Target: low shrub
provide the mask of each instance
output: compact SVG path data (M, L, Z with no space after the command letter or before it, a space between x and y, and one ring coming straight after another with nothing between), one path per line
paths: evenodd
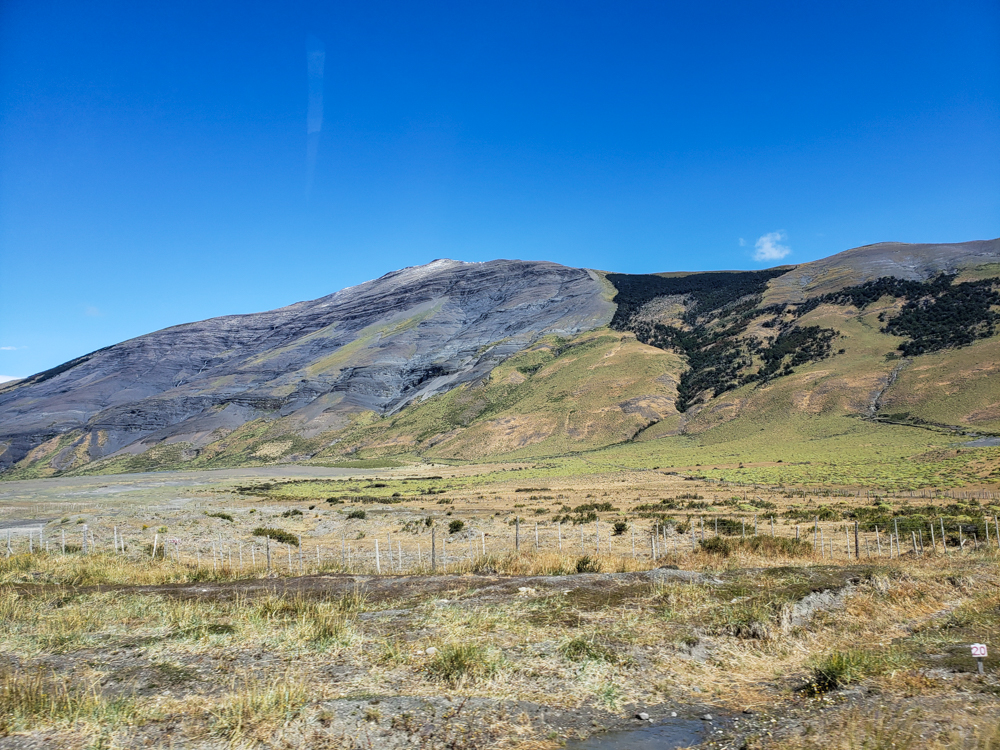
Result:
M465 526L464 522L456 519L457 520L452 520L449 524L449 533L454 534L463 530Z
M215 512L211 513L207 512L204 514L209 517L217 518L231 522L235 521L234 520L233 516L227 513L221 512Z
M298 546L299 542L297 536L283 530L267 527L257 527L252 532L252 536L267 537L281 543L287 544L293 546Z
M596 573L601 571L601 564L599 559L587 555L578 559L576 565L576 573Z
M613 534L617 536L621 536L627 531L629 527L627 522L623 521L616 521L613 526Z
M362 509L357 509L349 512L346 517L348 520L353 519L366 519L366 511Z

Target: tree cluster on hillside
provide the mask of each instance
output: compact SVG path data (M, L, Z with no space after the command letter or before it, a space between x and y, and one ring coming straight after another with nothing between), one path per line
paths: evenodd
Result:
M851 305L861 310L884 297L907 300L900 311L894 316L881 315L882 332L908 338L898 346L904 357L970 345L976 340L994 335L1000 316L992 307L1000 305L1000 277L954 284L955 274L942 274L925 282L886 277L810 299L789 309L783 305L771 307L761 311L780 315L790 311L796 319L822 304Z
M619 305L611 324L614 329L634 332L640 342L664 349L678 350L686 356L689 367L681 376L678 388L677 408L682 412L701 401L703 393L710 392L714 397L751 382L764 381L792 373L795 366L828 356L836 331L815 326L786 326L776 336L763 341L753 337L739 338L760 311L757 307L768 280L782 274L783 269L755 272L704 273L678 277L642 275L608 274L608 278L619 291L614 300ZM688 306L681 318L685 327L672 326L641 319L639 313L645 304L663 295L684 295Z

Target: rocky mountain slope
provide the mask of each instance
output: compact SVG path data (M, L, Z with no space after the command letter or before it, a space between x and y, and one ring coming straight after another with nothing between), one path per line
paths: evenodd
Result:
M121 451L137 453L160 443L184 443L195 450L253 419L282 417L289 430L306 436L347 425L352 415L364 412L392 413L410 402L486 375L501 361L547 334L571 335L607 324L614 311L606 288L596 273L542 262L496 261L479 264L440 260L421 267L404 269L323 298L259 314L223 317L166 329L92 353L0 389L0 469L40 454L53 469L65 469Z
M200 467L307 460L324 461L393 456L465 459L541 457L610 446L712 434L720 440L805 418L817 433L828 415L987 432L1000 430L1000 281L1000 239L948 245L880 244L852 250L812 263L754 272L626 275L511 260L477 264L443 261L396 272L324 298L257 315L233 316L169 328L91 354L0 389L0 467L8 477L79 471L123 471L182 465Z

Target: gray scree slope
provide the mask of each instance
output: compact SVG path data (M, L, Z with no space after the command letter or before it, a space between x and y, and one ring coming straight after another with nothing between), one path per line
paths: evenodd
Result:
M264 313L222 317L161 330L92 353L0 389L0 470L11 466L43 442L77 429L92 459L122 451L137 452L163 440L202 444L262 414L289 417L303 435L343 426L352 414L365 409L387 414L412 401L486 375L502 360L549 333L570 335L606 325L614 312L603 283L595 273L550 263L501 260L478 264L439 259L425 266L407 268L323 298Z

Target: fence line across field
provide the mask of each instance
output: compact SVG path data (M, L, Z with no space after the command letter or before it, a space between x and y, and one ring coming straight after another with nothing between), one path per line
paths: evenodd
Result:
M96 535L91 524L83 524L79 530L60 528L57 545L42 525L6 530L5 554L110 554L162 559L201 569L210 557L214 573L271 571L292 574L331 572L398 574L410 572L469 569L494 554L521 553L520 517L514 519L508 535L469 528L456 534L439 533L436 526L416 535L404 532L387 533L384 547L375 539L350 539L342 532L339 543L296 538L297 544L281 544L268 537L226 541L221 536L209 541L195 542L154 532L151 540L140 531L121 528L116 524ZM812 555L819 560L920 556L932 552L946 554L1000 546L1000 523L997 516L985 517L976 523L954 524L947 528L943 517L917 525L897 516L888 526L874 525L862 531L860 522L820 521L818 516L813 518ZM634 519L623 528L599 521L580 525L579 554L657 562L669 556L696 550L713 538L745 540L760 536L778 537L774 516L765 517L763 535L759 516L707 516L699 513L679 522L650 521L648 529L638 529ZM563 522L533 524L531 553L563 552ZM794 536L782 536L802 542L801 524L794 524ZM637 533L648 536L648 550L636 541Z

